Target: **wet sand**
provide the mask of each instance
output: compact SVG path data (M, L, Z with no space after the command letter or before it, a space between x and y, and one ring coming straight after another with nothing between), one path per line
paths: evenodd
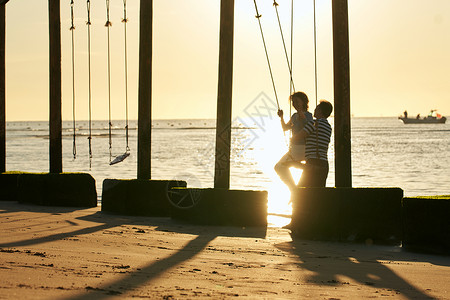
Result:
M26 205L13 202L0 202L0 299L93 299L118 298L180 299L205 298L221 299L238 297L252 299L301 299L306 298L325 299L374 298L413 299L450 299L450 257L404 252L400 247L324 242L292 239L289 230L274 227L264 228L243 228L196 226L177 222L168 218L130 217L101 213L100 208L78 209Z

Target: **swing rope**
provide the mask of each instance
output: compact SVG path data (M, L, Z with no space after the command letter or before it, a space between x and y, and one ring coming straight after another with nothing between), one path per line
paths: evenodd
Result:
M275 84L272 70L269 57L265 40L262 27L260 18L263 16L259 14L259 13L257 5L256 0L254 0L255 9L256 13L256 16L255 16L258 20L260 30L263 43L267 61L270 74L273 88L277 104L278 110L280 110L280 106L279 104L278 97Z
M88 45L88 88L89 116L89 138L88 136L89 144L89 167L91 170L92 164L92 142L91 144L92 138L92 105L91 100L92 96L91 87L91 41L90 28L91 24L90 17L90 0L87 0L87 14L88 18L86 23L87 27L88 39L87 43Z
M126 152L130 152L129 143L129 134L128 113L128 86L127 55L127 21L128 23L127 15L126 0L123 0L123 7L124 7L123 11L124 15L122 21L123 24L124 22L124 59L125 81L125 97L126 123L126 127L125 125L126 133Z
M313 4L314 8L313 7L314 21L314 54L315 74L315 97L316 107L318 103L318 79L317 60L317 44L316 29L317 25L316 24L316 2L317 1L313 0Z
M291 28L290 39L291 37L290 46L290 60L291 64L290 77L291 82L293 83L293 46L294 26L294 0L292 0L291 3ZM295 90L293 84L290 84L290 95L292 95ZM292 105L290 99L289 100L290 115L292 115Z
M74 0L71 0L70 6L71 8L71 27L70 27L72 43L71 47L72 53L72 102L73 130L73 158L76 159L76 153L77 155L76 146L76 133L75 102L75 72L74 43L74 32L75 28L74 23Z
M273 5L275 9L277 17L279 27L282 41L285 55L287 63L290 76L290 83L291 89L292 87L295 92L295 87L292 76L292 70L291 63L289 60L289 58L287 49L283 32L279 14L278 9L279 4L274 0Z
M117 156L114 160L110 161L110 165L113 165L117 163L121 162L127 158L130 154L129 141L129 135L128 112L128 73L127 68L128 70L127 63L127 24L128 20L127 17L126 0L123 0L123 16L122 23L124 23L124 51L125 85L125 98L126 124L125 128L126 132L126 152L121 155ZM110 151L110 158L111 156L111 150ZM109 148L111 149L111 143Z
M113 25L110 21L109 15L110 7L110 1L106 0L106 6L107 20L105 24L105 27L107 27L107 74L108 90L108 94L109 122L109 144L110 164L112 160L112 131L111 110L111 72L110 51L110 27Z

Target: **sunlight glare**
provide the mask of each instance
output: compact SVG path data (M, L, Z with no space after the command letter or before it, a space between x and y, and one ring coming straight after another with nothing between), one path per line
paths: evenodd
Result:
M281 227L289 223L292 209L289 203L290 199L290 192L286 185L281 180L275 171L274 166L278 161L288 150L289 137L288 133L284 134L281 128L278 117L272 120L268 120L267 124L262 131L259 137L255 142L255 159L263 171L270 179L270 184L268 188L268 198L269 226ZM298 169L290 168L295 181L298 182L302 171Z

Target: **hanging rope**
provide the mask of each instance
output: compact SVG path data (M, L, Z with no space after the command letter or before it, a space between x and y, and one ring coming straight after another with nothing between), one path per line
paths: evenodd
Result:
M86 24L87 24L88 40L87 44L88 44L88 91L89 113L89 138L88 136L89 144L89 167L91 170L92 164L92 142L91 144L92 138L92 117L91 112L92 114L91 97L92 93L91 92L91 44L90 46L91 41L90 28L91 24L90 17L90 0L87 0L87 14L88 18Z
M274 0L273 5L275 9L277 17L279 27L283 45L285 55L287 63L290 76L290 84L294 91L295 91L295 87L292 76L292 72L291 63L289 60L289 58L286 45L284 36L282 28L279 14L278 9L279 4Z
M317 1L313 0L313 4L314 8L313 7L314 14L313 12L314 18L314 53L315 71L315 99L316 105L317 107L318 101L318 79L317 60L317 46L316 27L316 2Z
M254 0L254 3L256 12L256 16L255 16L258 20L260 30L263 43L267 61L272 83L273 88L277 104L278 110L280 110L280 109L277 92L276 89L274 79L272 70L269 57L265 40L263 32L260 18L263 16L259 14L257 5L256 0Z
M128 86L127 63L127 24L128 20L127 17L126 0L123 0L124 9L123 10L124 15L122 21L124 24L124 51L125 83L125 97L126 123L126 127L125 125L126 133L126 150L124 154L117 156L114 160L110 161L110 165L113 165L117 163L121 162L127 158L130 154L129 141L129 135L128 128L129 130L128 119Z
M108 90L108 94L109 122L109 145L110 163L112 160L112 131L111 110L111 72L110 51L110 26L111 28L112 24L110 21L109 15L110 7L110 1L106 0L106 6L107 20L105 24L105 27L107 27L107 74Z
M290 81L293 83L293 46L294 26L294 0L292 0L291 3L291 28L290 39L291 37L290 46L290 60L291 64ZM292 83L291 85L290 83L290 95L292 95L295 90L295 89ZM292 105L290 99L289 100L290 115L292 115Z
M72 52L72 99L73 121L73 158L76 159L76 133L75 102L75 72L74 43L74 32L75 28L74 23L74 0L71 0L70 6L71 8L71 27L70 27L72 42L71 48Z
M124 24L124 59L125 81L125 97L126 123L126 127L125 125L126 133L126 152L130 152L129 143L129 134L128 113L128 90L127 59L127 21L128 23L127 15L126 0L123 0L123 4L124 8L123 11L124 15L122 21Z

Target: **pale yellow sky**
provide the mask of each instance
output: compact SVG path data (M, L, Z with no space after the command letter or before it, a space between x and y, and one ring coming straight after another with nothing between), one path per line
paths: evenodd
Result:
M413 115L418 113L425 114L431 109L437 109L444 115L450 115L450 0L349 0L351 83L352 114L356 116L395 116L407 109ZM216 118L216 109L218 66L219 0L154 0L153 106L153 118ZM48 116L48 27L47 0L10 0L6 7L6 72L7 120L46 120ZM275 101L252 0L236 0L233 105L234 116L239 117L247 105L263 91ZM296 88L305 91L310 97L312 109L315 105L314 84L313 26L312 0L295 0L294 56L293 69ZM91 0L92 70L92 85L93 119L108 119L107 82L106 6L103 0ZM125 119L123 33L123 0L110 0L111 6L112 110L113 119ZM289 77L272 0L258 0L263 27L282 108L288 110ZM333 100L331 0L317 0L318 97ZM88 93L86 1L75 0L75 35L76 111L77 119L84 120L88 117ZM137 115L139 0L128 0L128 70L130 119L135 119ZM70 1L61 1L62 64L63 70L63 120L72 120L72 88L70 14ZM278 0L285 36L289 44L290 18L290 0Z

